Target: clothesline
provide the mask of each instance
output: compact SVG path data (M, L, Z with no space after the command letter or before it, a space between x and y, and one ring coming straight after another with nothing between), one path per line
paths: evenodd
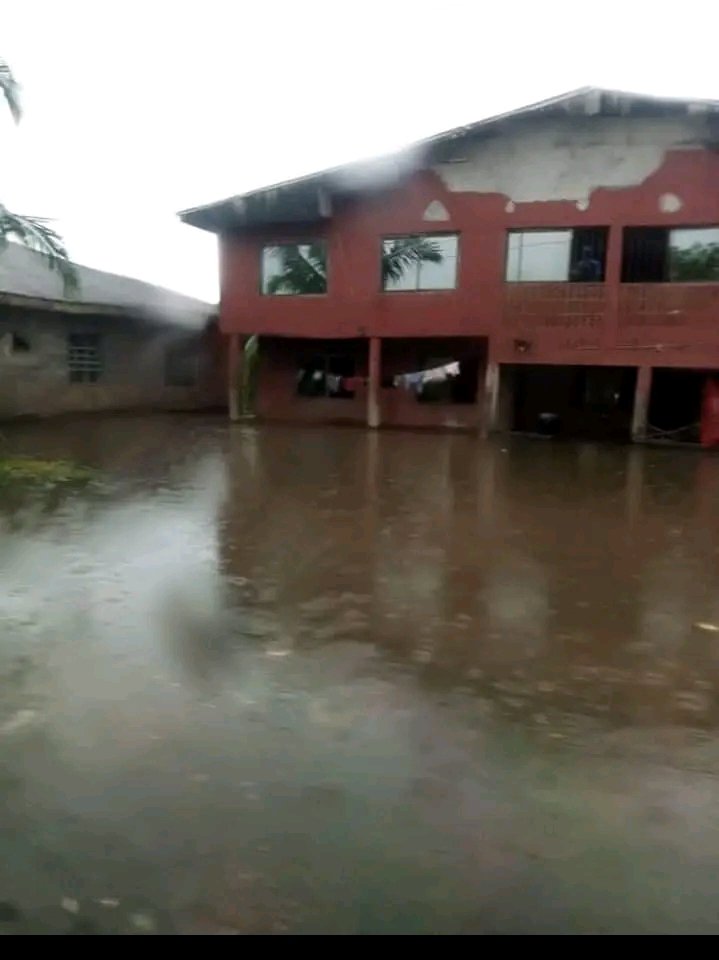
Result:
M392 384L396 387L403 387L406 389L416 389L427 383L437 383L442 382L459 375L459 361L454 361L446 364L425 370L395 376Z
M460 361L453 361L448 363L431 368L414 372L396 375L392 381L392 387L420 391L425 384L434 383L440 383L460 375ZM361 376L343 376L327 373L321 370L315 370L312 374L313 381L324 381L331 392L337 392L341 390L352 393L361 389L367 385L369 378ZM304 371L300 371L299 377L303 375Z

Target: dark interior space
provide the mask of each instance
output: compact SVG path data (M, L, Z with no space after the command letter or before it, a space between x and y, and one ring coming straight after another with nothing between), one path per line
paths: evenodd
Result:
M717 282L719 278L719 228L710 226L688 228L636 227L624 228L623 239L621 279L623 283L685 282Z
M577 228L572 231L572 238L570 255L569 278L572 282L601 282L605 281L606 253L608 227L589 227L587 228Z
M700 424L702 400L707 371L674 369L655 369L653 373L648 418L647 439L697 443L700 439Z
M479 356L462 357L459 361L459 375L451 377L441 382L431 382L424 384L417 393L417 401L424 403L475 404L477 399L479 371ZM447 359L429 358L420 361L420 369L426 370L453 362L451 357Z
M624 441L630 438L632 412L637 371L631 367L537 366L517 366L515 376L513 430L543 436L598 439Z
M622 262L621 279L623 283L637 283L662 282L668 279L669 233L666 228L646 227L631 227L625 229L623 235Z
M296 387L298 395L307 398L325 397L337 399L352 399L356 393L351 389L347 389L345 380L356 376L361 364L366 365L366 346L361 340L324 340L302 343L298 356L298 366Z

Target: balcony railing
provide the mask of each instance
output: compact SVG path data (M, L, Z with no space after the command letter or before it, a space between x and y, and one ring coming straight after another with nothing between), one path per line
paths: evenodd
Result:
M618 318L620 338L630 333L634 335L640 329L650 327L673 331L679 338L683 329L706 326L717 333L716 338L719 342L719 284L705 283L649 283L645 284L622 284L619 295Z
M503 334L514 340L516 349L520 352L536 353L538 349L547 348L565 350L592 350L600 347L606 311L606 288L605 284L553 282L524 282L505 285L503 320Z

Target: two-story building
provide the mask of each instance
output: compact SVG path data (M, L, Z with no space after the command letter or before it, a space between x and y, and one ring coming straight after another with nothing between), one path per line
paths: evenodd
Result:
M440 426L490 431L500 429L642 438L648 435L696 440L705 379L719 369L719 102L665 99L587 88L429 138L393 157L336 168L181 213L183 221L219 234L221 265L220 329L229 337L230 410L237 415L236 385L244 338L259 334L261 357L256 411L261 417L304 422L357 422L371 426Z

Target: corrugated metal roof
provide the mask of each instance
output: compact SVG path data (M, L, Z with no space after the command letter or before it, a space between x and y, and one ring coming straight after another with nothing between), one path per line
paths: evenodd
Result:
M106 272L75 264L80 286L68 298L64 295L62 281L58 274L48 268L47 262L41 254L15 243L10 243L0 253L0 302L15 302L21 297L40 306L43 301L52 309L64 308L90 312L126 313L146 319L195 326L201 326L216 309L211 304L137 279Z

